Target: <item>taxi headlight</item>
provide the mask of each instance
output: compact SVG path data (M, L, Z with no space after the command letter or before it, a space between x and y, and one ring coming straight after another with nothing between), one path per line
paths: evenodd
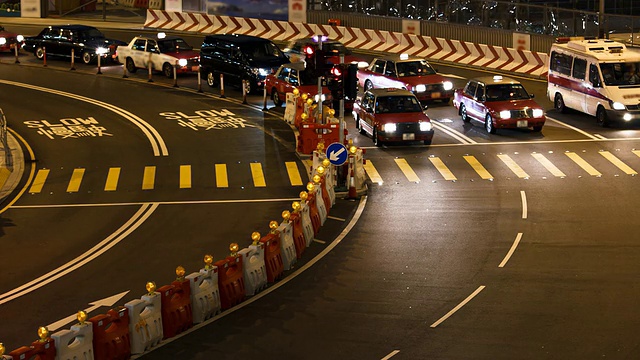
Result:
M534 118L538 118L543 116L544 115L544 111L541 109L533 109L532 115Z
M501 119L509 119L511 116L511 111L507 110L503 110L502 112L501 110L499 114Z
M99 55L107 54L110 51L107 48L103 47L98 47L96 50L96 54Z
M417 92L425 92L426 90L426 86L423 84L418 84L420 85L416 85L415 90Z
M396 131L397 129L397 127L395 123L386 123L388 124L384 124L383 128L384 132L387 132L391 133Z
M187 65L188 62L187 59L179 59L178 61L178 65L183 67Z
M24 36L22 35L17 35L16 39L18 43L19 42L23 42L24 40Z
M0 45L5 45L7 42L6 38L2 37L0 37Z
M444 81L446 82L443 82L443 87L445 91L448 91L453 89L453 85L452 82L448 81Z
M613 102L612 104L612 108L615 110L625 110L625 105L619 102Z
M424 132L433 130L432 129L432 124L429 122L420 122L419 125L420 131L424 131Z
M317 93L314 97L315 102L319 102L319 96ZM321 96L321 100L323 103L326 99L326 98L325 94L322 94Z

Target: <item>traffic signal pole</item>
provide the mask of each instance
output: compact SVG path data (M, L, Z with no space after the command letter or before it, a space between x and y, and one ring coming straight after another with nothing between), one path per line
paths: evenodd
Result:
M318 60L324 63L324 57L320 59L319 53L323 52L322 51L322 35L318 35L318 49L321 51L316 52L315 60L316 62L316 70L318 73L318 101L320 109L319 114L320 118L318 122L319 123L323 124L324 114L324 108L322 100L322 73L318 69L324 68L324 64L318 64Z

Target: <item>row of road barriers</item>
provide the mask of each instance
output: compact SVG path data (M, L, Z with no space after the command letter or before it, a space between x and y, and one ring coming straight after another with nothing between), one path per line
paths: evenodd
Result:
M292 202L292 211L286 210L282 212L283 222L270 221L270 232L263 237L257 232L251 233L252 244L240 251L237 243L230 244L231 255L215 262L212 255L204 255L204 268L185 276L185 269L179 265L176 269L176 280L159 288L152 281L146 284L147 293L139 298L87 319L87 314L83 311L77 312L78 323L69 328L50 334L46 327L39 327L38 332L39 340L11 351L6 356L4 347L0 342L0 360L69 360L73 359L96 360L123 360L152 350L164 341L186 331L194 325L209 321L218 314L239 305L249 297L257 294L284 276L284 271L292 270L325 222L331 208L335 203L334 181L335 167L325 158L314 169L306 190L299 193L300 201Z

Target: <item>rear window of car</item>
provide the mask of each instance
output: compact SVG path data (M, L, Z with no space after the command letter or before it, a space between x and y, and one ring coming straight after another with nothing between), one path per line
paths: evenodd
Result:
M399 77L432 75L437 73L426 61L422 60L423 61L414 61L400 62L396 63L397 72Z
M189 45L182 39L169 39L167 40L162 40L157 43L159 47L161 52L166 53L172 52L176 52L194 49Z
M271 42L255 42L247 45L243 45L242 52L246 55L248 59L253 60L259 60L272 59L276 58L281 59L286 58L286 56L276 45Z
M487 86L486 91L486 101L497 101L516 100L529 99L530 97L527 92L521 84L502 84L498 85L491 85Z
M421 112L422 108L419 102L415 96L379 96L376 100L375 109L375 113L393 113L416 112Z

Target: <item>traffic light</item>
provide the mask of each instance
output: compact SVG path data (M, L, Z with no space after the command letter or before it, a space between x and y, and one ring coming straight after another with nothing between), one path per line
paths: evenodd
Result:
M344 93L345 97L351 100L355 100L357 96L358 90L358 77L357 79L358 68L357 64L348 64L343 74L343 81Z
M339 64L333 66L329 72L329 76L327 78L327 86L331 93L334 100L340 100L344 98L343 78L345 71L344 64Z
M306 69L311 73L315 73L316 67L316 49L314 46L308 45L303 48L303 50L305 57Z

